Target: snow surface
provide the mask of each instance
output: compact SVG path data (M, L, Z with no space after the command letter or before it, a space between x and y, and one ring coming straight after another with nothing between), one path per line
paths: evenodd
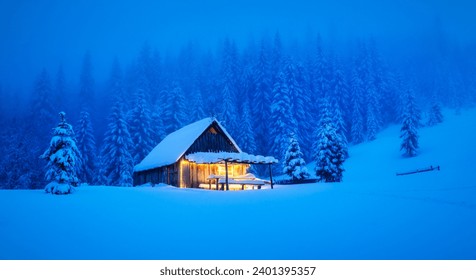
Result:
M142 171L172 164L178 161L180 158L200 135L215 121L217 122L220 127L228 137L234 144L237 149L241 152L240 148L236 144L232 138L215 118L206 118L186 126L168 135L137 165L134 167L134 171Z
M351 157L345 162L344 183L320 183L301 185L275 186L275 189L226 192L194 189L181 189L167 186L131 188L111 187L79 187L73 195L53 196L42 191L20 190L0 190L0 259L476 259L476 174L474 164L476 153L476 109L459 116L446 112L444 124L420 130L420 154L414 158L401 157L399 127L390 127L377 136L377 140L352 147L349 151ZM442 170L398 177L394 173L425 167L431 165L440 165Z

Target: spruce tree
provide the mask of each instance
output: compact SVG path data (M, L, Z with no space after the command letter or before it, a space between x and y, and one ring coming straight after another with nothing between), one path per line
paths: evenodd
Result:
M112 111L108 119L109 121L108 127L106 133L105 132L104 145L102 151L102 158L103 162L102 169L105 174L101 175L107 178L107 184L121 186L132 186L133 159L130 153L133 146L127 122L125 120L125 116L123 112L123 106L121 103L119 98L117 98L112 109Z
M246 100L244 101L242 112L240 115L239 126L237 137L239 145L245 152L250 153L256 153L256 147L253 127L252 127L250 110L249 106L249 102Z
M343 149L343 153L345 158L349 158L348 147L348 143L346 135L346 128L344 120L342 116L341 110L339 105L336 101L332 107L334 109L332 117L332 121L335 126L337 135L338 137L339 144Z
M238 81L236 49L233 44L226 40L225 43L222 62L220 91L221 93L220 99L219 118L220 122L225 126L230 133L234 134L237 130L237 124L236 120L237 110L236 108L237 104L237 89Z
M429 117L427 123L428 126L434 126L438 124L443 122L443 118L444 119L441 111L441 107L435 96L433 96L432 99L431 107L429 113Z
M173 86L171 91L164 90L163 92L167 101L165 105L164 119L164 123L166 126L166 133L170 133L175 131L183 127L188 121L187 117L185 113L185 97L182 89L178 83L174 81Z
M311 107L311 101L310 91L303 86L306 84L303 67L300 64L296 65L289 60L285 67L286 83L288 85L289 95L291 99L292 108L292 112L297 124L297 133L296 137L304 144L303 152L304 150L305 155L310 154L312 143L312 136L311 113L310 115Z
M363 142L364 138L364 123L362 109L363 87L363 81L359 76L355 68L352 73L351 98L352 121L351 126L351 137L352 143L357 144Z
M303 155L300 148L299 143L295 134L291 133L289 140L289 145L284 158L284 166L283 173L284 173L291 177L291 181L299 181L308 178L310 175L307 169L305 161L303 158Z
M136 99L134 108L130 116L130 130L132 141L134 146L132 152L132 156L134 160L134 163L138 163L151 151L155 144L154 137L154 132L151 125L152 121L151 113L147 104L145 95L143 90L138 89L135 95L135 99Z
M368 97L367 95L367 117L366 121L367 135L367 140L372 141L376 139L376 135L380 129L380 113L379 106L376 89L372 86L367 90Z
M97 167L96 156L97 152L96 145L95 137L94 137L92 125L88 109L82 108L80 115L80 119L78 125L79 129L77 131L77 146L82 156L81 164L78 164L78 176L82 182L90 184L96 183L97 172L96 165Z
M412 157L417 155L417 149L419 148L418 137L418 130L420 123L420 114L418 108L417 108L413 91L408 90L405 99L405 103L404 112L402 118L402 124L400 138L402 138L401 149L399 150L403 150L405 156Z
M66 122L65 116L65 112L60 112L60 122L56 128L54 129L53 136L50 143L50 147L43 153L42 157L48 161L46 174L45 176L46 180L51 182L44 188L47 193L58 194L68 194L72 192L72 187L78 185L79 181L76 175L76 170L75 165L80 162L80 153L76 146L74 138L74 132L72 126Z
M254 76L255 80L254 82L255 88L254 93L252 98L253 102L253 106L251 106L252 116L256 138L257 149L256 152L262 154L269 154L270 145L268 139L270 131L268 124L270 120L270 116L271 112L270 108L271 98L271 74L268 55L264 44L262 42L257 63L254 67Z
M190 108L193 108L192 112L190 112L190 117L191 117L190 121L194 122L203 119L206 115L204 111L204 106L202 94L199 88L196 87L192 92L192 94L190 104Z
M329 182L338 182L342 181L343 173L343 164L345 160L345 152L344 154L345 147L343 147L336 130L335 124L333 122L330 113L328 101L324 101L321 110L321 118L317 130L317 137L313 157L316 163L315 170L318 181Z
M152 141L154 146L165 138L166 136L165 128L163 120L163 107L162 107L160 102L158 100L155 105L153 107L151 115L152 122L151 127L153 131L153 137Z
M297 125L292 113L291 106L291 99L289 95L289 90L286 81L285 74L281 72L278 76L277 82L275 83L273 91L273 101L271 107L271 120L270 125L271 129L272 149L272 155L280 159L283 159L288 145L288 137L291 132L295 132Z

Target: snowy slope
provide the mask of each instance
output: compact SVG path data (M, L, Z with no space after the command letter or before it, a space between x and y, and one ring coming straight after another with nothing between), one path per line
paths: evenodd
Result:
M401 158L399 148L398 127L391 127L382 132L375 141L350 148L351 157L345 164L344 183L279 186L272 190L224 192L166 187L146 188L82 187L71 196L53 196L40 191L0 191L0 259L476 259L476 170L474 166L476 135L475 127L476 109L457 116L446 114L445 124L421 130L421 154L415 158ZM400 177L395 176L395 171L405 171L431 165L441 165L441 171Z

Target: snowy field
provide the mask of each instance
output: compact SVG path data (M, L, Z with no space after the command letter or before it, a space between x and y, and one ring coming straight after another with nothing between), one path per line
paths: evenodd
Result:
M390 127L379 134L377 140L349 148L351 157L345 164L344 183L334 184L317 183L304 185L278 186L273 190L223 192L167 187L151 187L128 188L91 186L81 187L72 195L58 196L47 194L43 191L7 190L0 191L0 259L476 259L476 170L474 160L476 156L476 109L457 116L447 111L445 122L436 127L420 129L420 155L414 158L401 158L399 148L399 127ZM400 177L395 176L395 172L405 171L439 164L442 170Z

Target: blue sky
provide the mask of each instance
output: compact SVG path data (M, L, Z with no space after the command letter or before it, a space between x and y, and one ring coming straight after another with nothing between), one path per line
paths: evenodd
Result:
M21 83L30 80L44 67L54 73L60 63L64 64L67 73L77 73L85 50L91 50L97 73L108 72L112 59L116 55L127 62L135 56L146 40L163 52L172 52L190 40L196 41L203 47L216 47L217 42L228 36L243 44L253 37L258 39L264 33L273 33L279 29L284 39L302 39L305 35L319 32L328 37L349 40L363 36L372 36L391 45L422 39L439 23L451 38L465 43L474 41L476 33L476 22L472 18L476 4L470 0L438 1L422 0L378 1L362 0L306 1L302 0L286 1L279 0L269 1L246 0L238 1L220 1L216 0L194 1L189 0L163 1L140 0L134 1L99 1L95 0L73 1L49 0L3 0L0 4L0 83Z

